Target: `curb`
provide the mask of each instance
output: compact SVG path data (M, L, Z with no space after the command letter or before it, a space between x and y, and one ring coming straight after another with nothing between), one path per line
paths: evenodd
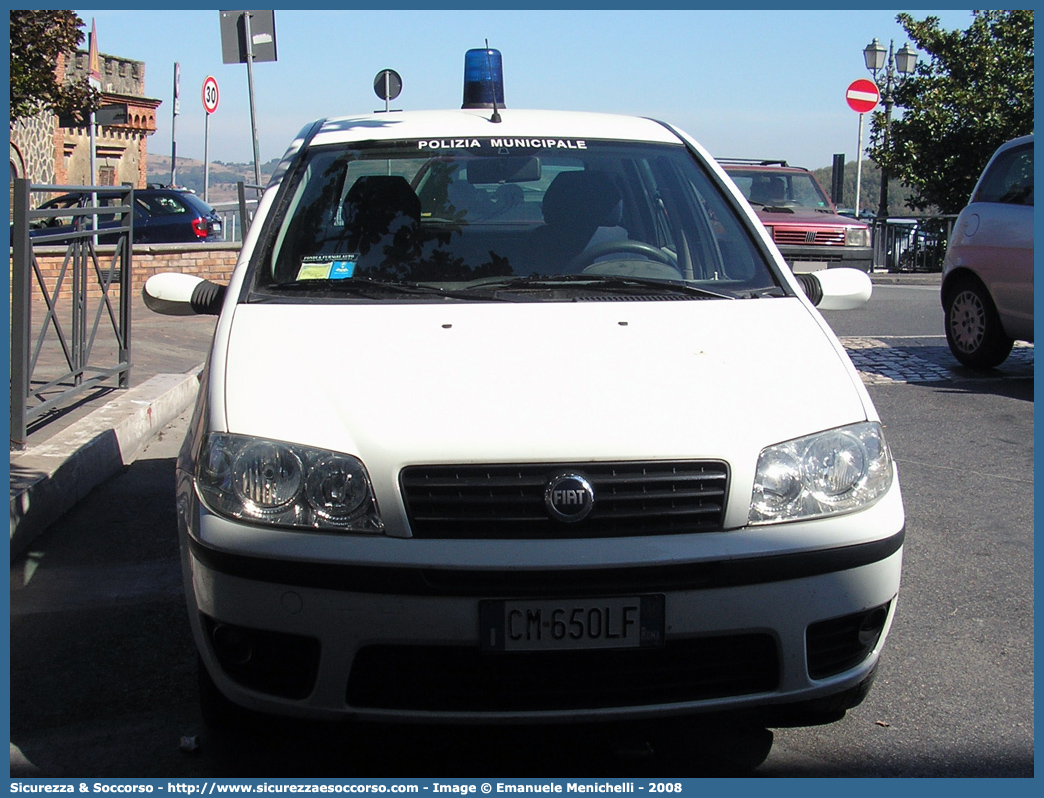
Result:
M40 444L12 454L10 459L11 503L11 559L20 553L57 519L74 506L95 487L114 475L137 458L151 438L194 401L199 387L201 365L183 374L159 374L97 409L72 426Z
M941 273L937 272L927 273L900 273L876 272L870 274L872 283L877 284L902 285L941 285Z

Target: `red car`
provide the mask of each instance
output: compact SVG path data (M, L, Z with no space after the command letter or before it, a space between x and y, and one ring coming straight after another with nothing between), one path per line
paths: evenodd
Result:
M809 170L790 166L784 161L733 159L716 159L750 203L793 272L809 272L831 267L850 267L870 272L873 264L873 252L869 227L864 223L839 215L829 197Z

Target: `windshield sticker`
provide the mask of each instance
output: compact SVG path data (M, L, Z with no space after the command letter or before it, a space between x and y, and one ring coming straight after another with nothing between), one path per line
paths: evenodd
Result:
M354 259L351 260L337 261L332 262L329 279L346 279L353 276L356 263Z
M484 140L474 139L457 139L421 140L417 142L418 149L423 150L458 149L486 148L501 149L521 148L530 149L555 149L584 150L588 148L585 140L559 139L525 139L505 138Z
M303 258L296 280L337 280L351 278L354 274L357 258L356 253L330 256L310 256Z

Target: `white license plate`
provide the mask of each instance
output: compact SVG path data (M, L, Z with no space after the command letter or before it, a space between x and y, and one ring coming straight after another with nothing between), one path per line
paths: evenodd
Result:
M480 624L481 646L484 651L535 651L616 648L636 648L662 645L664 630L664 597L660 595L632 597L548 599L485 601L480 603Z
M828 269L828 263L824 261L795 261L792 266L792 271L795 273L808 273Z

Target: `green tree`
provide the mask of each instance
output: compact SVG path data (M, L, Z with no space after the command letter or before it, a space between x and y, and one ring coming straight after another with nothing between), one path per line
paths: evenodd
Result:
M861 174L857 174L858 166L857 162L847 162L845 166L842 183L842 201L836 204L840 208L854 208L857 179L860 184L860 195L859 208L861 217L877 213L879 200L881 172L877 164L869 160L863 160ZM907 203L912 192L897 179L892 177L889 181L889 216L916 216L925 211L915 209ZM832 167L824 167L812 171L823 188L832 186L833 172Z
M937 16L918 21L903 12L896 17L922 54L915 72L894 93L896 106L903 109L902 117L891 121L890 146L884 147L884 115L875 113L871 134L870 156L913 190L910 205L919 209L934 206L944 213L958 212L967 202L979 174L998 145L1014 137L1034 131L1034 35L1032 10L974 11L972 24L966 31L941 31Z
M56 81L55 69L59 53L74 51L84 39L83 22L73 11L53 10L10 10L10 121L37 115L43 108L59 115L82 119L98 106L98 93L90 87L86 77L60 84Z

